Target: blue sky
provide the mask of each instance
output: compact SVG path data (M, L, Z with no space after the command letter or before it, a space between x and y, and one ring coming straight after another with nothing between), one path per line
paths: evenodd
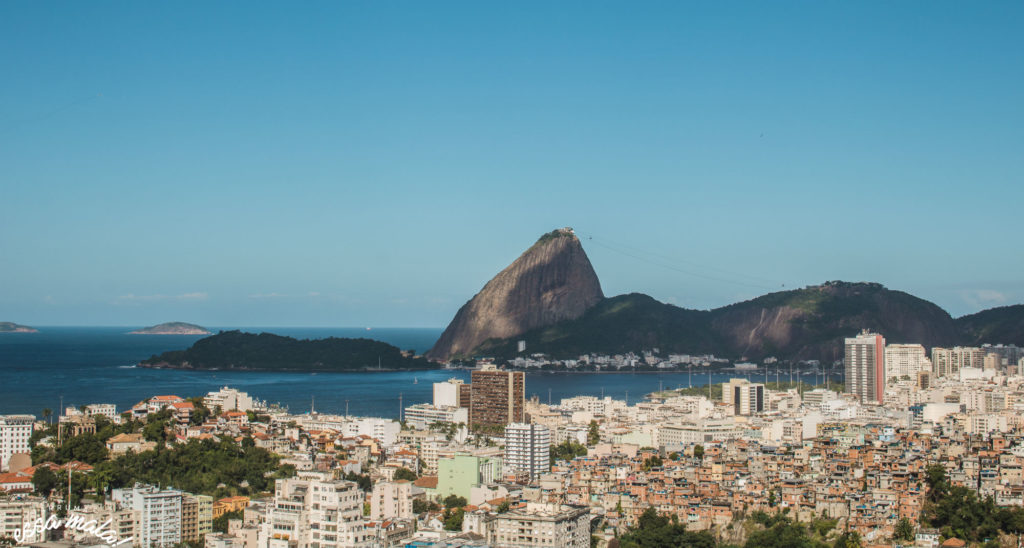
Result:
M956 315L1024 301L1020 214L1024 193L1024 4L1011 2L570 3L564 2L83 3L5 2L0 11L0 320L41 325L138 325L178 319L210 325L348 326L445 326L459 306L544 232L567 225L579 231L607 295L638 291L683 307L716 307L771 291L835 279L876 281L934 301Z

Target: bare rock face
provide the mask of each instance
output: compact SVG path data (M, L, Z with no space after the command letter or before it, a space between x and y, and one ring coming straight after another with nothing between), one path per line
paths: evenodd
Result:
M494 338L504 339L517 336L529 330L550 325L563 320L575 319L604 298L597 276L580 242L570 228L563 228L544 235L530 248L484 286L482 290L461 308L426 357L440 361L446 361L454 357L468 356L486 340Z

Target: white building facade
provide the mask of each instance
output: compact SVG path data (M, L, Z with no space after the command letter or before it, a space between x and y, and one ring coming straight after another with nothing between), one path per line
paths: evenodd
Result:
M550 470L550 457L551 433L547 426L529 423L513 423L506 426L505 431L505 469L510 473L518 475L523 473L532 479Z
M33 431L33 425L35 418L31 415L1 415L0 420L0 471L7 471L9 468L11 456L17 454L30 452L29 441Z

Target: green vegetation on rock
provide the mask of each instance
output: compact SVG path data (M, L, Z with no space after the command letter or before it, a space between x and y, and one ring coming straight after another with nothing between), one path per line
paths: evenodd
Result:
M431 362L388 344L368 339L327 338L323 339L298 339L266 333L254 334L237 331L227 331L199 340L186 350L166 352L142 362L141 366L189 369L325 371L404 370L437 368Z

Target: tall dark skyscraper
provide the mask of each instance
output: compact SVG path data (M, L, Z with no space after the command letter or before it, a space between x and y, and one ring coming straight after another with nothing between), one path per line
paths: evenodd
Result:
M525 421L525 373L499 370L493 365L485 365L471 373L471 396L470 425L503 426L512 423Z

